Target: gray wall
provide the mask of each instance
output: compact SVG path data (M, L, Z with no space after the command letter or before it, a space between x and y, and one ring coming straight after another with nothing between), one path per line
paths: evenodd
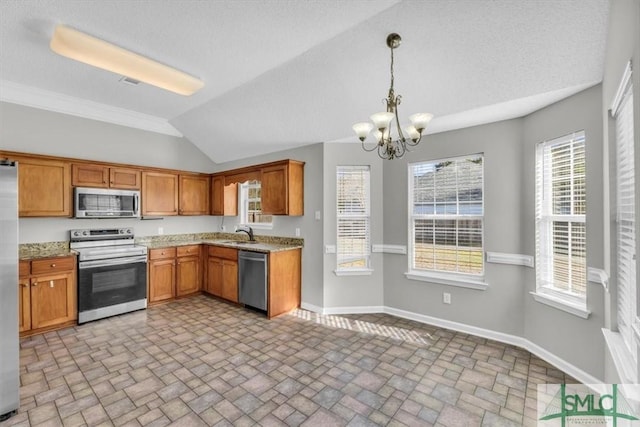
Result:
M78 117L4 102L0 102L0 149L13 151L137 165L166 168L209 173L215 168L215 164L187 139L150 132Z
M616 0L611 2L609 17L609 28L602 86L602 114L604 147L602 164L605 182L604 189L605 196L604 225L604 237L605 269L610 275L610 295L605 295L605 316L606 326L614 330L617 328L616 311L617 298L615 270L616 257L615 250L615 221L616 215L615 176L616 172L615 145L615 128L608 111L620 83L622 75L628 61L632 60L634 69L632 78L634 102L635 156L635 182L636 194L640 188L640 176L638 172L640 163L640 4L637 0ZM619 379L613 368L607 370L605 378L606 382L615 382ZM605 354L607 367L613 366L608 350ZM640 227L636 227L636 245L640 244ZM636 213L640 212L640 197L636 197ZM636 268L636 283L640 283L640 268Z
M588 267L603 268L604 263L603 240L603 207L601 85L598 85L529 115L524 119L523 134L524 159L522 173L524 178L522 184L522 239L525 254L535 255L535 147L537 143L581 130L585 130L586 143L587 203L587 263ZM600 284L589 283L587 290L587 305L592 314L586 320L534 301L529 292L535 290L535 270L526 268L524 278L525 290L524 295L524 337L600 379L604 378L604 341L601 329L604 325L604 289Z
M384 172L384 243L408 245L408 161L416 162L484 152L484 184L485 200L484 245L486 251L513 253L522 253L521 230L521 201L522 119L515 119L497 123L427 136L424 141L403 159L386 162ZM483 291L405 279L404 273L408 271L408 256L388 254L384 258L384 300L385 306L519 336L523 333L523 267L485 263L485 277L490 287ZM452 305L443 304L443 292L451 293Z
M381 190L383 185L383 161L374 153L364 153L360 144L324 144L324 245L336 245L337 239L336 196L336 166L370 166L371 208L371 244L383 244L383 195ZM359 307L364 310L368 307L380 309L383 305L383 253L372 253L371 262L372 274L363 276L337 276L333 273L336 268L336 254L324 254L324 308L329 310L344 307Z
M587 152L588 266L602 268L604 260L603 244L603 187L601 165L602 154L601 87L595 86L523 118L432 135L408 156L410 163L484 152L484 180L485 202L484 237L485 251L535 255L534 198L534 149L537 142L567 134L584 128L587 135ZM487 290L482 291L406 279L404 273L409 269L407 256L386 255L384 261L384 306L525 338L592 375L602 379L604 374L603 341L600 329L603 325L604 303L603 289L600 285L588 284L588 305L593 314L586 320L534 301L529 292L535 290L535 270L527 267L485 263L485 279L489 286ZM388 244L407 244L408 228L408 159L384 163L384 241ZM445 305L442 301L443 292L451 293L452 305Z
M0 149L5 150L92 160L202 172L212 172L216 165L186 139L135 129L9 103L0 102ZM163 228L164 234L190 233L211 231L219 219L208 216L196 217L167 217L162 220L147 221L133 220L101 220L58 218L21 218L19 224L19 243L26 243L68 240L68 230L75 228L96 228L117 225L134 227L136 234L140 236L159 234L159 227Z

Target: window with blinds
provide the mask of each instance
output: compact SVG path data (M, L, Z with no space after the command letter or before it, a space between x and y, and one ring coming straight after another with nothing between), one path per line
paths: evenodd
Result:
M536 274L538 291L553 293L569 302L583 305L586 300L586 211L585 132L581 131L538 144L536 156Z
M615 119L616 145L616 245L616 270L618 301L617 306L617 315L618 329L635 360L637 360L637 348L634 338L633 326L638 322L637 306L636 259L635 201L634 135L633 116L633 93L629 72L627 82L623 80L622 95L612 109L612 114Z
M480 276L484 273L483 246L483 156L479 154L470 156L418 163L409 165L410 229L410 270L414 272L438 272Z
M242 183L240 186L240 218L241 225L246 225L258 228L261 226L264 227L272 226L272 216L263 214L261 204L261 183L255 180Z
M337 166L337 270L369 270L371 249L370 236L370 166Z

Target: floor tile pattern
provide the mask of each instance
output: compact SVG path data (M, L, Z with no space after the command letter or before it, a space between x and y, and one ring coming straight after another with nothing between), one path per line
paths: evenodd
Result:
M136 312L21 340L21 407L18 414L0 426L253 426L376 426L506 426L535 425L536 383L577 382L523 349L382 314L370 315L321 316L301 309L270 321L258 313L199 295Z

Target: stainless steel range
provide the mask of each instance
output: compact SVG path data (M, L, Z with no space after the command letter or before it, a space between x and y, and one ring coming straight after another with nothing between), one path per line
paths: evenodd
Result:
M133 228L95 229L80 229L70 230L70 247L79 253L78 260L78 323L83 323L119 314L146 308L147 304L147 247L134 244Z

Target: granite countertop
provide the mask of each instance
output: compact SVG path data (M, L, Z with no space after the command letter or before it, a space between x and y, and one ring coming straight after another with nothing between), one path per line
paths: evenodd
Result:
M73 256L77 255L77 252L69 249L69 242L47 242L49 243L25 244L21 244L19 247L19 258L21 261L25 261L46 258Z
M254 244L249 243L245 240L217 239L191 239L187 240L172 240L145 242L139 243L145 246L149 249L155 249L182 246L202 244L214 245L218 246L264 253L283 251L302 248L302 244L290 244L263 242L254 243Z
M258 243L252 244L235 233L195 233L188 234L152 236L136 238L135 243L153 249L200 244L206 244L265 253L276 252L303 248L304 239L299 238L264 236L257 236ZM59 242L29 243L19 245L19 259L25 261L44 258L75 256L77 252L70 249L68 240Z

